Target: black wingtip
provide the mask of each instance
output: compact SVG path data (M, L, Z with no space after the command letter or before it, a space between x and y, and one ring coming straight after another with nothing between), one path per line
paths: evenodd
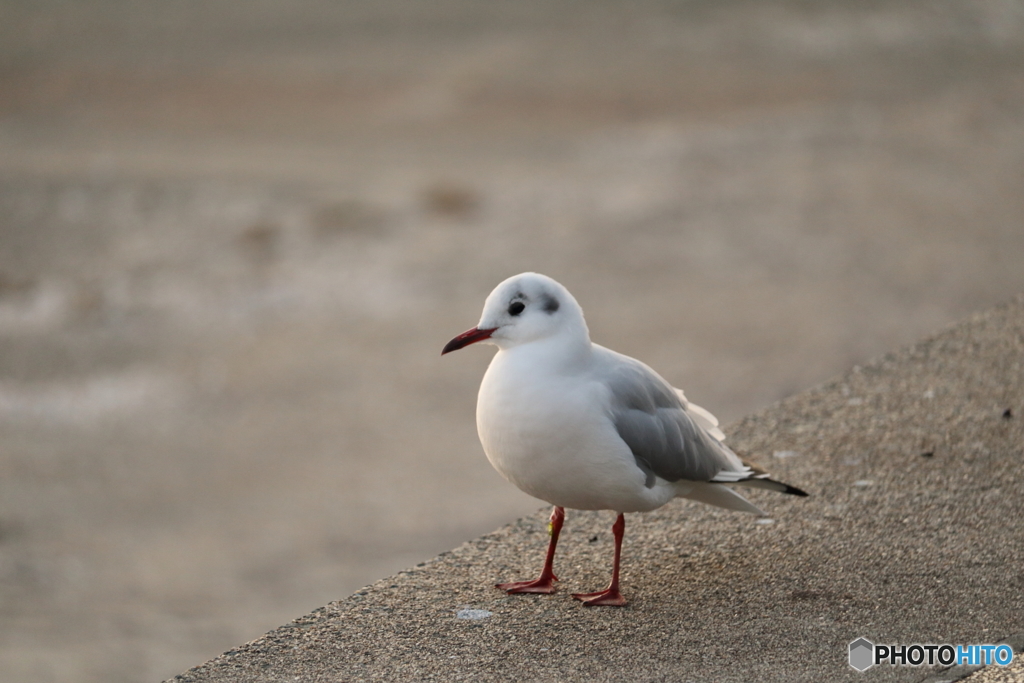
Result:
M807 497L810 495L808 493L800 489L787 484L782 492L783 493L803 497Z

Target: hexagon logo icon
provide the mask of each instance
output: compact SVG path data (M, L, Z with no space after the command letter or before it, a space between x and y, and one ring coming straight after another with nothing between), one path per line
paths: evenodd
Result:
M866 639L861 637L849 644L849 665L858 671L862 672L874 665L874 644Z

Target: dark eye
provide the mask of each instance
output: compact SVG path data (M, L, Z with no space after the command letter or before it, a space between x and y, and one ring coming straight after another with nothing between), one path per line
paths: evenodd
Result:
M511 303L508 309L508 313L513 316L517 316L522 313L525 308L525 304L519 301L514 301L516 302Z

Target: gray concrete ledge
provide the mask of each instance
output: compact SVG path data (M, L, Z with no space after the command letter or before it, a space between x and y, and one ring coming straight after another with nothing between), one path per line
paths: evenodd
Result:
M847 666L847 643L862 636L877 643L995 643L1024 630L1024 301L1022 296L900 352L893 353L746 418L728 430L732 446L811 494L808 500L755 491L750 496L773 516L768 525L752 517L679 500L654 513L628 516L624 558L624 592L633 602L626 608L583 608L569 593L600 588L608 581L611 513L569 512L555 568L563 581L553 596L507 596L491 587L497 581L529 577L538 571L546 540L546 509L330 604L176 677L175 681L510 680L571 681L919 681L939 673L939 669L879 666L860 674Z

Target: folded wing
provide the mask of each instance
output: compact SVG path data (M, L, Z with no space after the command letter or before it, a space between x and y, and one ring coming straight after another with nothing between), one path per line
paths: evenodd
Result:
M718 421L711 413L687 401L682 392L674 388L647 366L634 359L608 351L612 356L608 365L607 381L611 394L611 416L618 434L631 450L638 467L647 474L646 486L653 487L656 476L669 482L688 481L741 485L801 495L807 495L798 489L770 479L768 473L743 461L722 442L724 435L718 428Z

